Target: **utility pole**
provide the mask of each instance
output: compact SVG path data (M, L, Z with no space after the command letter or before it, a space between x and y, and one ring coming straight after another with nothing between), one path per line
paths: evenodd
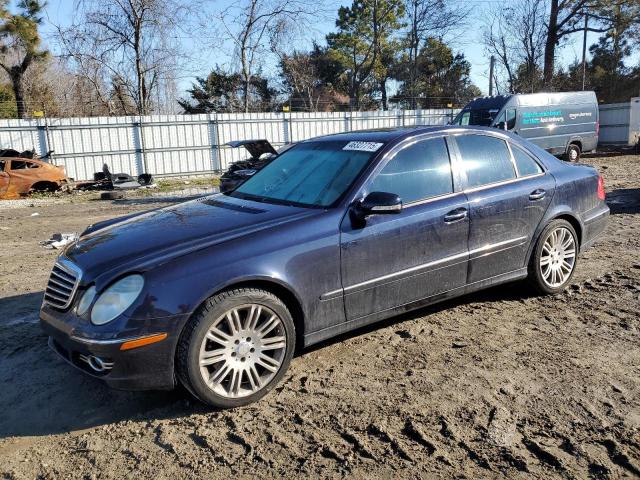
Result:
M586 57L587 43L588 21L588 15L585 10L584 17L584 25L583 38L582 61L582 90L584 91L586 87Z
M493 96L493 87L494 71L495 57L491 54L490 60L489 81L489 96Z

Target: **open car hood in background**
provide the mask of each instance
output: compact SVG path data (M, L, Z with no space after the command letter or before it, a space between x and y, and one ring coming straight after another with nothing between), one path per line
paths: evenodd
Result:
M242 146L249 152L253 159L259 159L262 154L267 153L277 155L277 152L274 147L270 144L268 140L264 139L255 139L253 140L245 140L228 142L227 145L231 146L232 148L236 148Z

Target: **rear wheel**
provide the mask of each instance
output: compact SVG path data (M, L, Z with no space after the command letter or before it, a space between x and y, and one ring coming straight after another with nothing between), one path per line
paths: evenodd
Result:
M570 162L574 163L579 161L581 153L581 151L580 147L576 144L570 144L567 149L565 156L565 159L569 162Z
M529 267L529 280L540 293L551 294L563 291L573 276L577 262L578 246L577 235L573 227L569 222L560 219L552 221L543 231L538 240Z
M290 312L279 298L264 290L244 288L224 292L208 299L187 324L178 345L176 363L178 378L184 386L203 402L216 407L228 408L249 404L263 397L279 382L289 366L295 347L295 328Z

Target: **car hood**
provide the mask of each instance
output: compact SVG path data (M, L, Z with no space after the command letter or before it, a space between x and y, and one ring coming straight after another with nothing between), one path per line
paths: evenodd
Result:
M321 210L254 202L218 194L133 216L126 217L114 223L106 222L107 226L91 231L66 249L63 255L83 270L82 283L88 283L100 277L107 281L111 278L127 271L143 271L160 263L183 255L246 235L318 214Z

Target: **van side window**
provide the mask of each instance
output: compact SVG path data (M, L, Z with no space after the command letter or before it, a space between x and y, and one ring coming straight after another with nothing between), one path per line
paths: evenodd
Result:
M448 150L444 138L438 138L420 141L401 150L389 161L377 175L368 188L369 192L378 191L397 194L405 204L435 196L453 192L452 177Z
M520 177L538 174L543 172L542 168L539 165L531 156L526 153L521 149L512 144L511 145L513 154L515 162Z
M511 130L515 127L516 123L516 110L515 108L511 108L506 111L506 124L507 130Z
M467 187L471 188L516 178L510 153L505 141L492 136L469 134L456 136L455 139L461 154L463 166L467 176Z

